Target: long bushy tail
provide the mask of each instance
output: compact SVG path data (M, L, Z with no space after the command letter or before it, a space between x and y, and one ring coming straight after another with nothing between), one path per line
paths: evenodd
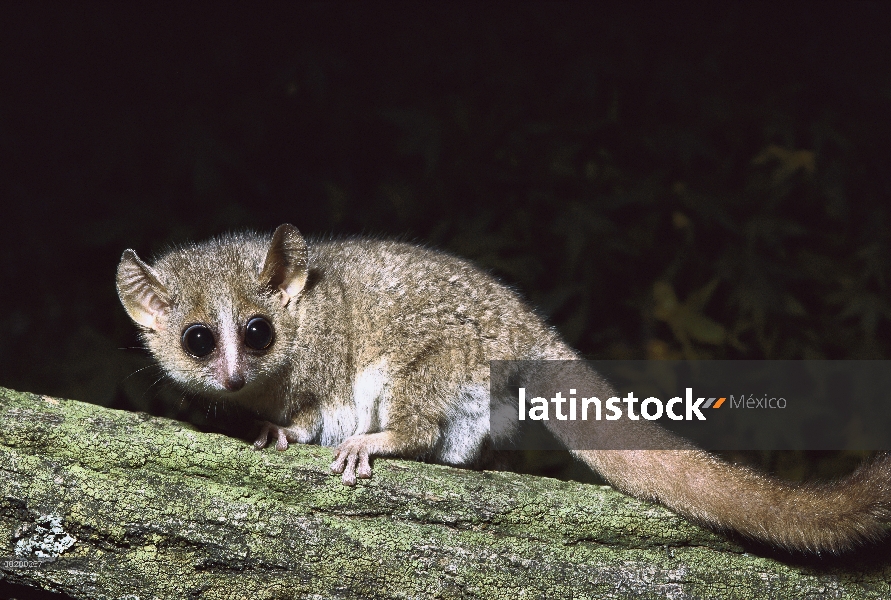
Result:
M887 525L891 520L891 453L865 463L851 476L832 482L795 485L760 473L752 469L728 463L649 421L637 420L599 421L595 424L551 419L543 422L573 453L618 489L639 498L657 501L686 517L716 529L735 531L753 540L794 551L839 553L881 538L889 531ZM607 381L586 366L580 374L574 351L559 341L554 341L535 353L534 358L565 361L565 371L547 371L552 381L571 381L603 398L616 395ZM525 368L526 376L538 376L534 368ZM662 448L641 451L635 448Z
M702 450L687 449L683 450L581 450L574 453L619 489L634 496L657 501L686 517L718 529L735 531L749 538L789 550L839 553L885 536L891 516L891 455L886 454L866 463L848 477L834 482L796 485L769 477L748 468L730 464Z

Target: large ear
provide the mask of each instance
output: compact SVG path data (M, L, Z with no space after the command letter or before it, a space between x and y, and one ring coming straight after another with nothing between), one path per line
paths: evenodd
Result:
M119 297L125 309L131 318L138 324L157 331L163 327L159 319L168 309L170 305L169 293L156 271L141 261L133 250L128 249L123 254L117 269L116 285Z
M283 306L302 292L306 283L308 274L308 250L305 240L295 226L288 224L282 224L275 231L266 256L265 261L260 273L260 280L263 285L280 291Z

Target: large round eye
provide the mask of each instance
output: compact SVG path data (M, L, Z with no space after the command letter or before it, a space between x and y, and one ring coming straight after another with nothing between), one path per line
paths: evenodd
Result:
M181 341L182 345L186 352L197 358L206 356L214 350L216 343L213 335L211 331L206 325L200 324L194 324L187 328L183 333Z
M246 326L244 337L245 344L249 347L255 350L265 350L270 346L273 340L273 330L271 325L264 317L253 317L248 322Z

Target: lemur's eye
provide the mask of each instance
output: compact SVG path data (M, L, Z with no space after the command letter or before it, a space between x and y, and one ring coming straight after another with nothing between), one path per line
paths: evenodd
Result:
M244 337L245 344L249 347L255 350L265 350L270 346L273 340L273 330L271 325L265 318L257 316L250 319L246 326Z
M213 335L211 331L206 325L200 324L194 324L187 328L183 333L181 340L182 345L185 351L195 357L200 358L208 355L214 350L216 343Z

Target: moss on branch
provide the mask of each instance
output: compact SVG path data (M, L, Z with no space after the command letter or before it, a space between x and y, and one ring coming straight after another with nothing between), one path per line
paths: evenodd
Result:
M608 488L500 472L477 472L400 460L377 460L374 478L349 489L327 471L331 451L316 446L292 446L287 452L255 451L242 440L199 431L181 422L0 388L0 557L0 579L84 598L405 598L711 598L870 598L891 596L891 567L879 565L854 569L837 565L796 565L752 553L659 507L627 497Z

